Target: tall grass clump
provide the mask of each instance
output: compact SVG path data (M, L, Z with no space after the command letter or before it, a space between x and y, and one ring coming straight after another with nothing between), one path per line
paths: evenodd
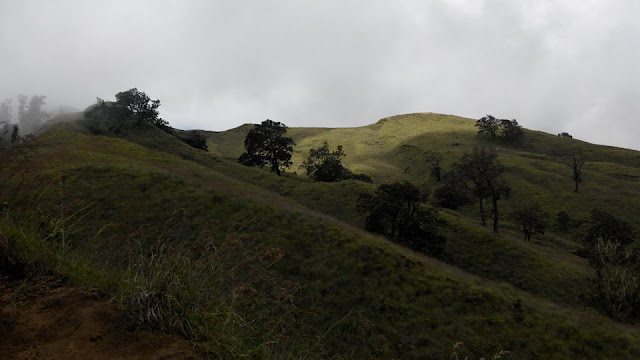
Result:
M125 310L126 317L132 326L180 334L201 344L207 352L225 357L259 356L276 353L280 356L295 353L300 341L295 333L295 318L298 313L296 294L300 288L298 284L280 279L269 269L285 255L276 247L258 244L254 239L235 233L225 235L221 242L210 235L203 235L190 245L180 245L167 238L159 237L157 242L148 249L141 248L131 245L128 266L122 275L118 296Z

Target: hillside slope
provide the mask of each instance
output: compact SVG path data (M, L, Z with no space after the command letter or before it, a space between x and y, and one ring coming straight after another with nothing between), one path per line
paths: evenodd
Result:
M344 165L356 172L363 172L373 177L375 184L398 180L409 180L419 184L427 181L430 186L437 185L428 175L430 168L424 157L424 152L433 151L441 153L445 172L465 152L469 152L473 145L480 144L495 146L506 169L507 176L513 189L513 201L506 203L516 203L533 194L550 210L565 210L576 219L587 216L592 207L602 207L628 221L632 222L640 216L640 203L635 200L640 194L640 151L591 144L575 139L562 138L541 132L524 129L524 136L514 143L502 140L491 141L488 137L478 136L474 120L455 116L427 113L394 116L383 119L371 125L355 128L290 128L288 134L296 143L291 171L296 171L310 149L320 147L325 140L332 147L342 144L346 155ZM210 132L210 150L223 157L235 159L243 152L243 139L251 125L245 125L223 132ZM572 150L583 151L586 162L580 194L573 194L571 171L562 161L561 155Z
M370 174L376 183L399 180L408 180L432 190L439 185L429 174L430 167L424 153L437 152L442 155L442 166L445 172L466 152L470 152L474 145L482 144L496 147L501 161L505 166L505 179L512 189L510 199L500 201L502 216L501 234L497 236L480 226L475 203L456 212L446 212L448 241L445 250L446 261L484 277L505 280L521 288L566 303L583 304L591 273L585 259L575 254L583 246L578 239L582 230L579 224L585 224L594 208L605 210L633 224L640 214L640 152L596 145L525 129L523 137L515 142L479 136L473 120L453 116L428 113L401 115L383 119L372 125L356 128L290 128L287 134L296 141L293 172L311 148L318 147L326 140L332 146L343 145L346 153L345 166L355 171ZM322 194L315 199L295 189L309 187L301 184L305 176L290 176L286 186L274 183L266 178L256 178L237 171L237 176L362 227L362 220L354 209L335 199L348 198L355 191L350 184L326 185L332 189L322 192L320 184L315 184L314 194ZM544 236L534 237L534 242L524 242L519 227L508 217L515 205L537 201L552 217L552 226L557 213L564 211L578 224L567 232L551 227ZM245 125L228 131L210 134L211 149L221 156L234 160L242 151L242 140L251 125ZM579 193L573 193L571 169L564 164L561 155L574 150L582 151L587 162L583 171L584 180ZM333 199L338 206L333 207L322 199Z
M358 229L360 217L353 208L359 192L372 190L373 185L354 182L321 185L293 175L279 177L259 169L246 168L193 149L153 128L139 129L123 139L84 135L77 124L54 127L32 142L13 149L0 180L3 198L10 203L10 210L3 219L2 235L20 245L24 234L41 234L48 240L39 246L59 257L57 268L78 281L114 292L132 269L131 263L138 251L151 260L158 254L174 254L169 250L155 251L179 244L200 250L205 237L207 252L257 251L253 261L277 258L263 269L236 269L238 282L222 282L213 299L223 299L240 319L251 320L247 328L241 325L229 328L227 320L217 317L198 320L202 333L220 336L199 338L213 354L286 357L423 358L447 358L455 342L464 341L470 355L475 357L509 349L515 358L604 358L635 358L640 356L640 328L616 323L580 306L561 305L547 299L555 296L544 292L545 285L559 292L571 273L586 280L585 266L567 252L550 260L542 254L550 247L544 244L526 245L511 241L509 236L496 238L473 223L465 214L443 213L448 224L451 263L464 262L477 274L503 278L481 255L494 251L497 257L517 257L504 268L524 277L527 292L505 283L489 281L436 260L415 253ZM202 312L213 314L222 309L200 297ZM20 252L25 259L38 255L37 248L25 246ZM477 255L463 250L470 243L486 246ZM56 226L53 237L48 223L58 224L65 218L62 234ZM518 268L537 269L527 280ZM251 306L234 307L238 300L250 300ZM225 157L223 147L213 150ZM395 150L390 139L386 149ZM266 330L257 335L250 329ZM310 129L316 135L324 130ZM572 297L564 292L558 298Z

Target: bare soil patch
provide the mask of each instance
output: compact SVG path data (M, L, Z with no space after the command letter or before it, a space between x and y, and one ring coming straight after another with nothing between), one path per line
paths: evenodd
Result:
M169 336L161 333L129 329L123 318L119 305L102 296L72 287L59 277L50 275L42 275L24 280L10 280L6 277L0 278L0 359L194 359L198 358L190 342L177 336Z

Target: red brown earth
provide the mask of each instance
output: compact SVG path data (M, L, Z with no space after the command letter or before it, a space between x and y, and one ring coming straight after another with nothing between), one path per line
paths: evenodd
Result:
M169 336L162 333L128 329L118 305L111 300L71 287L58 277L46 275L27 280L11 281L5 278L0 278L0 359L192 359L199 358L188 340L175 336Z

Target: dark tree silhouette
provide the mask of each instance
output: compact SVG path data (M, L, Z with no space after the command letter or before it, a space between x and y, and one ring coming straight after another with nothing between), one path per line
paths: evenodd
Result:
M287 128L284 124L267 119L260 124L254 126L247 134L244 141L246 152L239 157L238 162L247 166L257 166L262 167L266 165L270 166L271 171L280 176L283 168L289 168L292 164L291 160L292 146L295 144L291 138L282 136L286 133Z
M569 138L573 138L573 136L566 132L563 132L558 134L559 137Z
M317 181L328 182L336 182L350 177L347 169L342 164L341 158L346 156L342 148L342 145L338 145L336 150L332 151L329 151L328 143L325 141L322 147L315 149L310 149L308 157L300 166L300 168L306 169L307 174Z
M549 214L543 210L539 203L521 205L512 212L513 219L521 226L525 239L525 240L530 241L533 234L544 234L549 220Z
M503 197L509 198L510 192L510 187L503 182L500 177L504 170L497 159L498 155L494 149L483 146L474 146L471 154L465 153L454 166L455 171L474 194L478 201L481 219L483 227L487 225L485 209L484 208L484 199L490 199L492 203L493 231L498 232L499 211L498 206L498 201Z
M442 158L442 157L439 153L430 151L430 152L425 153L425 159L431 166L431 170L430 172L431 176L435 177L439 183L442 179L442 171L440 163Z
M126 109L137 119L138 125L145 121L150 123L158 127L168 126L168 122L160 118L157 110L160 105L160 100L153 100L145 93L140 91L136 88L133 88L126 91L120 92L115 95L117 105Z
M396 182L389 184L383 184L378 187L373 195L368 194L361 196L358 202L358 208L367 213L365 227L369 231L385 235L394 241L418 251L434 255L440 254L443 250L445 242L444 238L438 234L438 221L435 209L421 207L420 203L427 200L428 195L422 192L415 186L408 182Z
M470 204L474 202L474 196L469 189L460 176L453 171L451 171L444 174L442 178L442 185L434 191L434 197L438 206L454 210L462 206Z
M513 140L523 135L522 126L518 124L517 120L513 119L514 120L500 119L500 129L504 138L509 140Z
M135 126L137 120L133 117L131 112L124 107L120 106L116 103L111 102L107 102L97 97L96 104L89 106L84 113L84 117L90 130L95 134L102 135L114 135L118 136L126 134L128 130Z
M185 137L181 138L182 141L194 148L206 151L208 151L207 141L206 137L201 134L194 132L189 132Z
M508 140L514 140L523 135L522 126L518 124L517 120L499 119L491 115L487 115L477 120L475 126L478 127L478 135L485 134L490 135L493 141L499 135Z
M618 218L611 214L599 209L592 209L589 227L585 232L584 239L588 246L593 246L598 239L614 243L617 243L623 246L633 243L635 235L632 226L628 223Z
M478 130L478 134L489 134L494 140L497 135L500 129L501 121L492 116L487 114L487 115L477 120L475 126L479 128Z
M582 181L582 169L584 165L585 161L583 157L582 152L577 150L563 156L564 164L572 169L572 178L575 184L574 192L578 193L579 185Z
M371 182L371 178L364 174L355 174L351 171L343 166L341 158L346 156L342 148L342 145L338 145L336 150L330 152L328 144L325 140L322 147L310 150L308 157L299 167L307 170L307 175L311 176L314 180L324 182L335 182L350 179L354 179L367 182Z
M160 105L160 100L151 100L149 96L135 87L126 91L120 92L115 95L117 102L107 102L99 98L95 104L87 108L84 114L90 128L95 134L114 135L123 135L130 129L137 125L148 123L153 125L171 135L176 136L175 131L170 127L168 122L159 117L158 108Z
M12 131L10 141L11 143L15 143L20 139L19 134L19 126L16 124L14 124L12 128Z

